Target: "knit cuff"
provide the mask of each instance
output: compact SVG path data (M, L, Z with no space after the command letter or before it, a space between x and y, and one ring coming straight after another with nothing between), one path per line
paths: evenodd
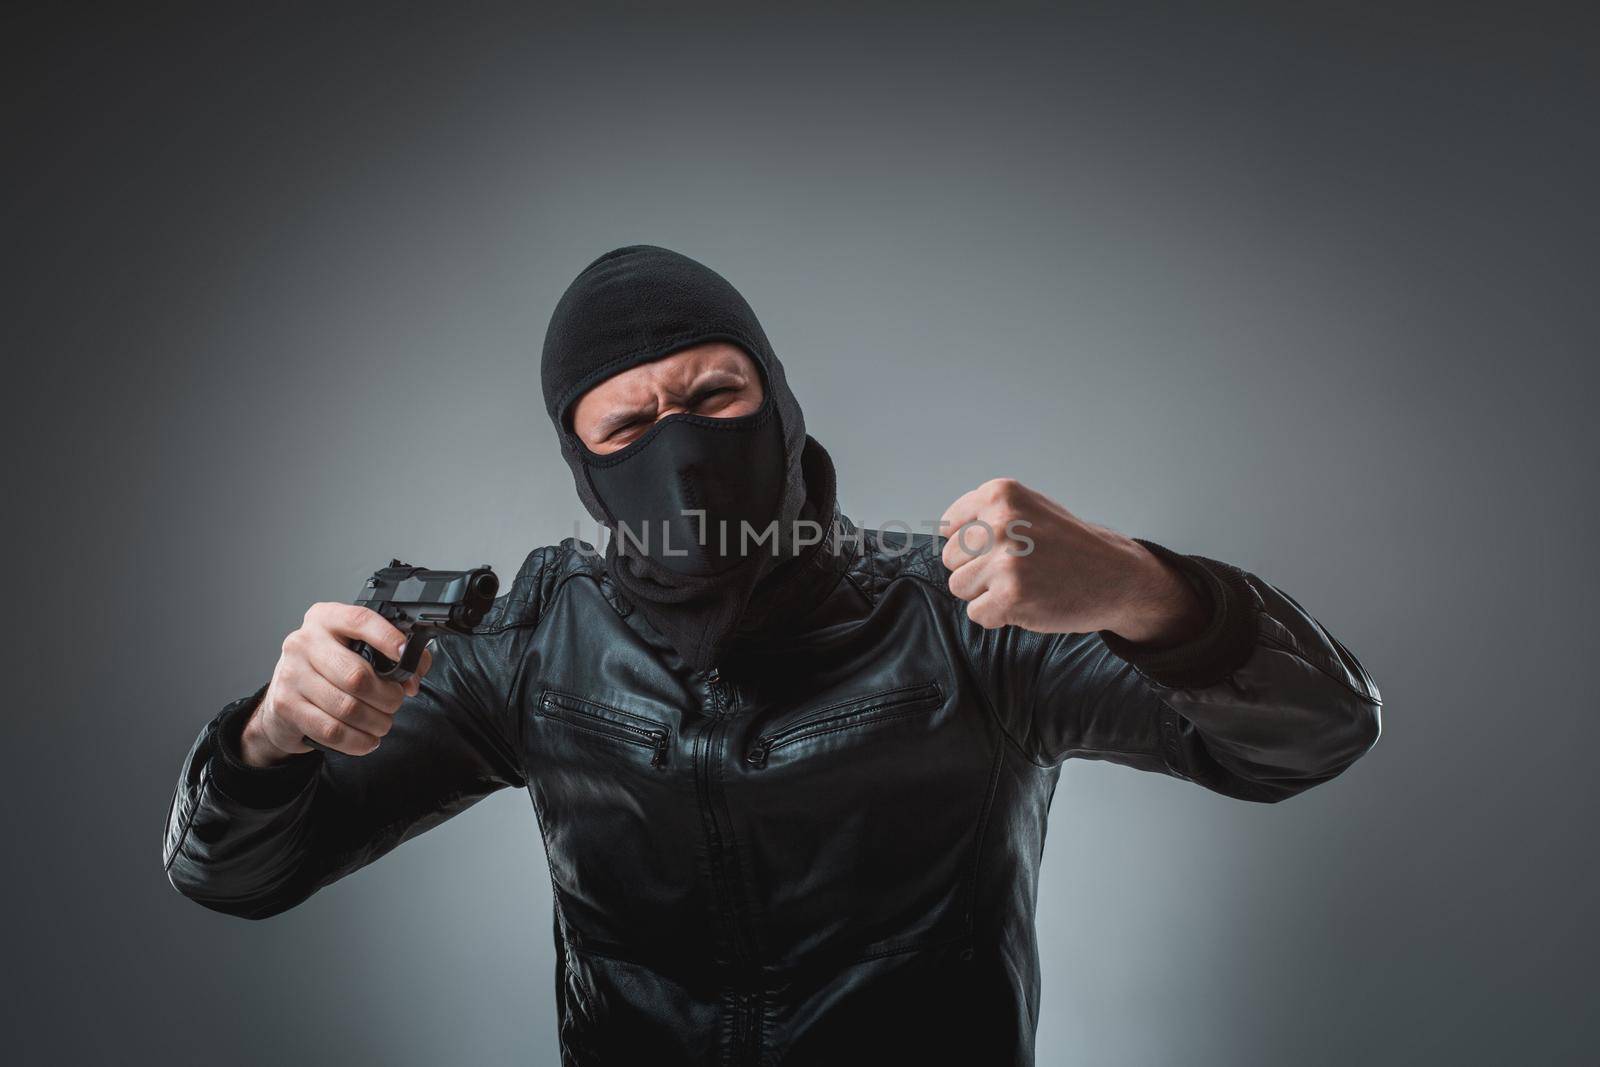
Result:
M214 735L214 750L210 763L212 783L227 797L248 808L269 809L283 806L303 791L315 776L322 763L322 754L316 750L291 756L279 763L266 767L253 767L243 760L241 744L242 731L267 690L265 685L252 696L235 702L217 717Z
M1153 682L1170 688L1202 688L1222 681L1247 662L1255 647L1259 599L1239 568L1203 557L1179 554L1153 542L1135 538L1137 542L1184 575L1207 604L1210 618L1196 638L1177 646L1155 649L1125 639L1107 630L1099 633L1108 648Z

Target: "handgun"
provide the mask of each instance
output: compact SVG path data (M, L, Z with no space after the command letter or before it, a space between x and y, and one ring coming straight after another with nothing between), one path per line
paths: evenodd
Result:
M400 660L394 661L361 641L352 642L352 648L372 665L378 677L404 683L414 675L424 650L436 631L443 629L469 634L483 619L498 592L499 580L488 564L462 571L429 570L392 559L388 566L375 572L366 582L354 602L377 613L407 636Z
M379 614L407 636L398 662L357 639L351 642L351 648L368 661L380 678L403 683L413 677L430 640L440 629L469 634L484 618L498 592L499 580L488 564L462 571L429 570L392 559L388 566L375 572L366 582L354 602ZM326 752L332 751L308 737L302 737L303 743Z

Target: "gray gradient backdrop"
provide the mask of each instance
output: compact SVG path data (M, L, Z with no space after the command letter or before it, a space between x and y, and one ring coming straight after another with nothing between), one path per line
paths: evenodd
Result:
M208 716L267 677L282 637L312 600L345 598L391 553L444 566L490 561L506 574L582 516L537 397L536 353L552 303L579 267L608 247L642 240L681 249L726 273L758 309L858 520L929 516L988 476L1019 476L1093 520L1248 567L1292 592L1364 658L1388 700L1383 741L1344 777L1283 806L1247 806L1165 778L1085 762L1068 766L1055 806L1042 884L1043 1065L1474 1064L1595 1062L1596 438L1596 37L1575 13L1476 7L1117 5L1056 8L646 11L602 4L295 19L283 14L6 15L4 226L10 632L6 679L5 1060L32 1063L550 1063L554 1057L549 885L528 797L504 792L281 917L258 925L205 912L169 889L157 858L163 817L183 752Z

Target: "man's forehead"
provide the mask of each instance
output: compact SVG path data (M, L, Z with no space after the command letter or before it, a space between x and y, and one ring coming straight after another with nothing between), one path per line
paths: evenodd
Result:
M663 387L670 389L687 388L700 378L712 373L728 373L742 377L754 369L753 360L738 346L724 342L711 342L681 350L665 357L626 369L600 383L595 389L620 399L635 395L648 395Z

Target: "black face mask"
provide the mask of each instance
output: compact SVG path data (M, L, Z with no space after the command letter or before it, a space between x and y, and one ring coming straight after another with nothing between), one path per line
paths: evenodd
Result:
M671 415L659 421L626 448L602 457L586 450L585 469L595 495L605 511L619 554L644 558L669 573L702 578L731 574L754 555L778 553L782 548L777 514L783 487L783 439L774 406L768 398L755 413L736 418L713 418L688 414Z
M580 497L591 515L614 530L606 549L606 568L612 580L687 663L702 670L718 662L733 641L745 612L764 590L763 606L781 600L776 588L821 546L797 544L796 520L807 519L825 527L834 520L833 467L823 448L805 434L804 417L759 321L738 291L709 267L662 247L638 245L616 249L591 262L565 291L552 316L544 343L541 371L546 409L557 430ZM604 456L589 451L567 425L571 409L586 390L624 370L710 340L736 344L748 354L761 372L765 395L759 411L733 420L678 414L662 419L622 451ZM739 541L745 522L764 540Z

